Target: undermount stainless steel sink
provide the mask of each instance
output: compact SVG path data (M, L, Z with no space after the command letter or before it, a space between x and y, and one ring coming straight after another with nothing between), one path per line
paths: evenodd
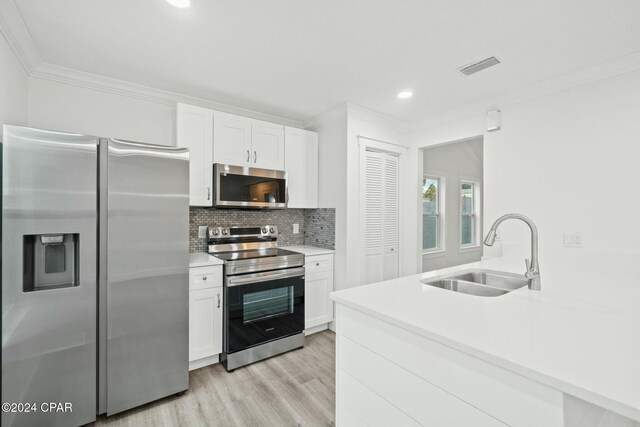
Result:
M484 270L472 270L460 272L452 276L426 279L421 282L427 285L449 290L456 292L479 296L492 297L503 295L514 290L527 286L530 281L523 276L509 273Z
M529 280L522 276L514 274L489 272L483 271L472 271L466 273L460 274L452 277L452 278L489 286L496 288L503 289L508 291L518 289L528 285Z

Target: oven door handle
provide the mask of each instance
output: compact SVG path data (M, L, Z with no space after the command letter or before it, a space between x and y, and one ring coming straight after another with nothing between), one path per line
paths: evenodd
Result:
M305 267L299 267L297 268L292 268L284 270L264 272L234 276L225 276L225 284L229 287L270 281L289 278L297 277L305 275Z

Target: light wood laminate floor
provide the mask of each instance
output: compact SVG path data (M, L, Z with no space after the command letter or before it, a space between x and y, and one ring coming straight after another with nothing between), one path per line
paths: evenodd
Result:
M184 396L169 397L111 417L100 417L94 425L99 426L140 427L153 426L177 427L220 426L333 426L335 417L335 334L328 330L305 337L305 347L227 373L220 363L190 372L190 388Z

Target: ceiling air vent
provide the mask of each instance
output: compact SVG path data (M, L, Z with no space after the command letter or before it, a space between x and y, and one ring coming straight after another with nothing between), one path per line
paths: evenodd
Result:
M485 59L470 65L463 67L459 71L468 76L479 72L488 68L496 65L500 63L498 59L494 57L489 58Z

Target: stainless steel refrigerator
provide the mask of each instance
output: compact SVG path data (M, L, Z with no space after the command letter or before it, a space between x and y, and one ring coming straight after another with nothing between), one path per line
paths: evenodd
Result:
M188 389L188 150L81 135L47 131L4 125L2 139L2 402L33 406L29 412L2 412L2 426L77 426L93 421L98 413L114 414ZM50 402L71 404L72 412L47 410Z

